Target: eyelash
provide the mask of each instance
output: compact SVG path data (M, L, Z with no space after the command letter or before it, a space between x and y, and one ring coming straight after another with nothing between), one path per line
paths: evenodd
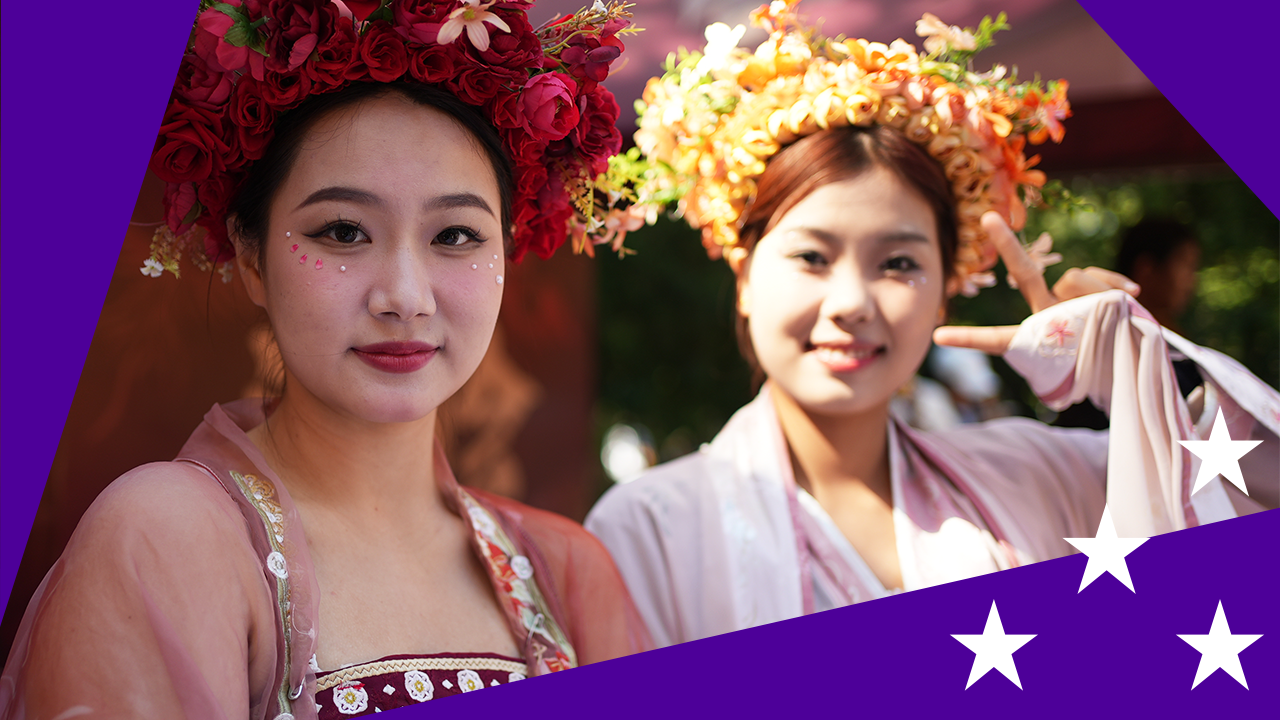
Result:
M893 273L906 273L915 271L920 269L920 265L912 258L908 256L894 256L886 260L881 266L883 270ZM906 263L906 267L894 267L900 260Z
M366 242L369 238L367 234L361 227L358 221L354 222L340 219L328 223L318 231L312 234L307 234L307 236L313 239L319 239L327 236L339 245L346 246L351 246L357 244L358 240L349 242L345 242L337 238L333 233L340 228L348 228L364 236Z
M438 243L450 247L461 247L466 245L466 241L473 241L479 244L482 244L488 241L478 231L472 228L464 226L453 226L439 233L433 241L433 244ZM465 241L455 244L440 242L442 238L459 234L465 238Z
M816 267L821 267L827 264L826 258L820 253L816 251L810 250L797 253L792 257L801 261L807 266L811 268Z
M482 244L488 241L478 231L472 228L463 226L453 226L439 233L433 240L433 244L437 243L449 247L461 247L472 241ZM355 222L339 219L328 223L317 232L305 234L310 238L317 239L328 237L336 243L343 246L349 246L354 245L362 241L358 239L349 242L339 239L335 233L340 229L344 230L349 229L363 236L363 242L369 240L369 236L359 225L359 221ZM461 242L443 242L442 239L460 235L464 238Z

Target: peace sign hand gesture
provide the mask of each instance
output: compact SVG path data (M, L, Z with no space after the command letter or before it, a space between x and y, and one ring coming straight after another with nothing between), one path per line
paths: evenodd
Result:
M1045 281L1042 267L1031 258L1001 216L994 212L987 212L981 219L982 226L995 245L1008 271L1034 314L1063 301L1106 290L1120 289L1135 297L1140 293L1139 285L1119 273L1095 267L1068 269L1050 291ZM993 355L1004 355L1019 326L984 327L944 326L933 331L936 344L977 349Z

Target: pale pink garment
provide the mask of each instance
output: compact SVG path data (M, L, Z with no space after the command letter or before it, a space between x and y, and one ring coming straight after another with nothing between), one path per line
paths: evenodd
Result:
M1005 357L1052 407L1064 407L1087 396L1112 413L1111 432L1054 428L1029 419L1010 418L927 434L890 421L889 444L897 549L906 591L1072 553L1065 537L1094 537L1106 503L1121 536L1145 536L1186 527L1197 518L1190 495L1194 458L1175 441L1198 437L1175 383L1161 329L1135 301L1119 291L1091 295L1054 306L1025 320ZM609 548L656 642L665 646L889 595L819 504L794 484L788 450L766 386L758 397L736 413L712 442L698 452L656 468L635 481L610 490L588 516L587 525ZM1243 407L1231 432L1253 426L1251 413L1280 407L1280 395L1237 366L1257 400ZM1218 396L1229 399L1233 391L1219 382ZM1258 417L1258 433L1276 430ZM1246 386L1238 374L1231 387ZM1268 477L1278 477L1274 461Z
M282 484L244 432L264 421L261 400L214 406L174 462L149 464L127 473L106 489L85 514L67 547L30 602L0 680L0 718L111 717L316 718L314 652L324 633L317 627L319 592L298 514ZM597 541L570 520L482 492L459 487L437 443L435 473L441 497L471 530L472 546L489 575L532 675L647 650L650 641L612 561Z

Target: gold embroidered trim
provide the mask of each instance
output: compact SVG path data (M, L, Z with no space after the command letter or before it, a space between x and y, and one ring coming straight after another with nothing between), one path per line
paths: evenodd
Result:
M347 667L317 679L316 693L351 681L381 675L419 670L451 671L468 669L527 674L527 667L525 663L486 657L467 658L463 657L444 657L440 658L416 658L381 661Z

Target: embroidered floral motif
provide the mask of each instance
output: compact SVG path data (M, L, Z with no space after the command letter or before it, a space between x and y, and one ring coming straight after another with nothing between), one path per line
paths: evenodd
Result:
M267 557L266 566L272 574L283 580L288 578L287 563L282 553L273 551Z
M365 711L368 706L368 695L361 682L349 682L334 688L333 696L336 707L342 714L353 715Z
M434 687L432 682L427 674L418 670L411 670L405 673L405 687L411 698L419 702L424 702L432 699L434 694Z
M1038 343L1038 353L1045 357L1054 357L1063 356L1072 357L1076 355L1080 340L1080 333L1084 321L1079 317L1059 318L1047 320L1043 326L1041 339Z
M494 537L496 526L493 520L487 512L482 508L474 506L467 510L473 526L477 532L490 539Z
M483 682L478 673L472 670L465 669L459 671L457 675L458 684L461 691L465 693L484 688Z
M317 658L315 654L313 654L310 659L308 664L309 668L312 672L317 674L321 672L321 669L318 664Z
M514 573L519 579L526 580L530 579L533 575L533 569L531 564L527 557L520 555L511 558L510 566Z
M526 676L524 674L517 672L513 672L508 674L508 683L516 682L517 681L526 679Z

